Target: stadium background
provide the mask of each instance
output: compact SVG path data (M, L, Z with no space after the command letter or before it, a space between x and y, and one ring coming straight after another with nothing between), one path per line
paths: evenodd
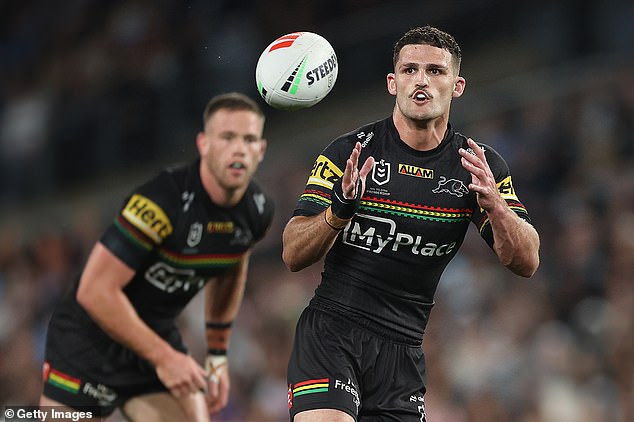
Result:
M334 136L389 114L394 100L385 92L385 74L391 70L391 47L400 34L412 26L431 23L454 34L462 47L466 93L452 105L453 125L478 140L491 144L505 156L512 170L518 194L529 209L542 238L541 268L532 280L521 279L502 268L473 232L443 277L425 341L430 389L426 397L429 420L448 422L483 421L566 422L634 420L634 287L634 3L625 0L581 1L395 1L347 0L309 2L275 1L120 1L74 0L58 2L0 1L0 318L0 405L36 404L41 389L40 370L46 324L54 303L75 277L89 249L115 213L124 194L163 165L193 157L202 108L212 94L237 89L257 99L253 72L259 52L279 34L306 29L327 37L339 54L339 78L331 95L312 109L287 114L267 108L269 152L257 176L277 200L277 216L267 239L256 248L244 303L235 326L230 355L233 379L231 403L216 421L282 421L286 419L285 368L296 319L319 280L319 265L292 275L280 261L280 233L303 186L314 157ZM193 302L180 322L196 356L204 354L200 300Z

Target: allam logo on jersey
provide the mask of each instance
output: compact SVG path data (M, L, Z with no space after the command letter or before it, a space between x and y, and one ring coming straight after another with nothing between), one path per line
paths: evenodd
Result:
M398 165L398 173L404 175L427 179L434 179L434 169L428 169L406 164L400 163Z
M374 183L380 186L385 184L390 181L390 174L391 164L383 159L377 161L374 166L372 170L372 179Z
M234 225L233 221L211 221L207 223L207 233L221 233L226 234L234 232Z
M375 253L382 253L383 250L396 252L403 248L407 248L414 255L441 257L452 253L456 247L457 241L444 244L439 244L432 242L427 242L419 235L398 232L396 223L392 219L357 213L349 225L344 229L342 239L343 243L347 245L369 251Z
M148 198L140 194L134 194L130 199L121 214L128 222L153 240L155 243L160 244L166 237L172 233L173 229L170 220L160 206Z

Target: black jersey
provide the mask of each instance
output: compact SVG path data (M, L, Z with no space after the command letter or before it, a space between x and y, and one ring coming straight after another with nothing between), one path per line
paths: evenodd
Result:
M334 140L319 156L314 164L305 189L296 206L294 215L315 215L330 206L332 185L342 176L346 161L357 141L362 143L361 164L371 155L377 161L366 181L366 189L356 215L340 234L326 256L322 280L316 291L312 304L356 315L399 333L418 339L422 338L439 280L444 269L457 252L464 239L470 222L475 224L482 237L492 247L493 237L487 215L478 205L475 192L470 192L471 175L460 163L459 147L469 150L465 136L454 131L450 126L441 144L430 151L416 151L401 140L391 117L357 129ZM526 221L530 221L526 210L515 194L508 167L502 157L489 146L481 144L501 194L510 208Z
M199 171L200 161L188 165L166 170L136 189L124 201L119 213L99 241L122 261L135 270L134 278L124 287L124 292L143 321L157 331L174 324L175 318L211 277L217 276L236 264L247 251L264 236L273 219L273 202L253 180L240 202L234 207L226 208L215 205L202 186ZM107 335L92 322L75 300L77 283L55 312L52 323L78 329L85 335L101 337Z

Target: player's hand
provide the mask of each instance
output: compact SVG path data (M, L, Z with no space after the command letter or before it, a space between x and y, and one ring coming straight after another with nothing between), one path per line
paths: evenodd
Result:
M228 361L226 356L220 356L208 355L205 362L205 366L207 374L208 386L207 402L209 413L214 414L220 411L227 405L229 396L230 385L230 381L228 369Z
M360 142L357 142L347 161L342 180L342 189L344 198L350 200L361 196L365 191L365 184L367 176L374 166L374 158L371 156L367 158L360 170L358 168L359 159L362 147ZM357 193L357 189L361 189L361 191Z
M161 360L156 366L156 373L160 380L176 398L184 395L205 390L207 385L206 380L206 371L190 356L175 350L170 354Z
M497 188L495 179L489 166L483 149L476 142L469 138L467 142L473 153L462 148L458 149L461 156L461 163L464 168L471 173L472 182L468 185L469 190L476 192L478 205L487 212L491 212L500 206L505 206L505 202L501 196Z

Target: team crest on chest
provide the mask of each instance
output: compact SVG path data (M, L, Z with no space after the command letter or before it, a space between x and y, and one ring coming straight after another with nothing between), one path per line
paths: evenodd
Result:
M458 197L462 197L470 192L467 187L462 181L452 178L448 179L444 176L441 176L438 182L438 186L431 192L438 194L442 193L446 193Z
M197 246L200 242L202 237L203 229L202 223L198 222L194 222L190 227L186 242L189 247L193 247Z
M390 174L391 164L382 159L380 161L376 162L373 168L372 173L372 179L376 184L380 186L385 184L390 181Z

